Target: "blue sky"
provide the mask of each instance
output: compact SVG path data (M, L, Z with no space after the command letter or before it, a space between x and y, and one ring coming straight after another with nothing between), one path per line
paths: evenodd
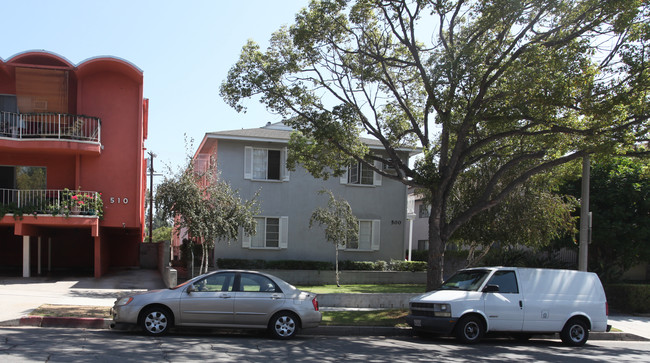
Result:
M220 85L232 65L237 61L242 47L251 38L265 48L272 33L284 25L292 25L296 13L308 4L308 0L210 0L197 1L89 0L77 1L21 0L2 2L2 24L5 34L0 45L0 58L7 60L16 54L29 50L46 50L57 54L76 64L95 56L113 56L125 59L144 71L144 97L150 99L149 118L149 137L146 143L147 149L157 154L155 164L157 172L164 172L163 164L178 166L184 162L186 153L184 134L193 139L195 149L206 132L256 127L281 120L279 116L271 114L255 100L248 101L248 113L239 114L223 102L218 93Z

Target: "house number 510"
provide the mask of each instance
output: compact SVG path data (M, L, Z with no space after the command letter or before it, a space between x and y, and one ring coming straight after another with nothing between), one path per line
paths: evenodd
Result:
M113 204L117 203L118 204L128 204L129 201L128 198L112 197L110 197L110 203Z

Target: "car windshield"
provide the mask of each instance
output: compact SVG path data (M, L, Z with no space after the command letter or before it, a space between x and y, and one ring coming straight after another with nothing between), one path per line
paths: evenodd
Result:
M454 290L473 291L477 291L491 271L487 270L466 270L464 271L460 271L444 282L440 289L443 290Z

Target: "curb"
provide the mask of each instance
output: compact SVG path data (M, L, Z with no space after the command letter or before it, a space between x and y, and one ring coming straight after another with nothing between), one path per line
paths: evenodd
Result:
M93 318L53 317L29 316L22 318L0 322L0 327L8 327L23 326L57 328L105 329L110 329L113 323L112 319ZM413 336L413 330L409 327L384 327L362 326L319 326L319 327L302 330L300 335L319 336ZM633 334L622 332L590 332L589 340L602 341L648 341L650 340ZM538 339L560 339L557 334L535 336Z
M28 316L18 319L18 326L46 327L63 328L101 329L109 329L112 321L111 319L96 318L81 318L59 317Z

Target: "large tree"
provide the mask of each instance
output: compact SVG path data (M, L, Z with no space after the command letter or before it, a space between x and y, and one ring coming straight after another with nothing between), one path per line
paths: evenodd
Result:
M444 0L425 1L409 0L315 0L297 15L295 23L274 33L266 51L250 40L220 88L222 97L237 110L244 111L243 100L256 96L270 111L284 115L287 123L298 131L291 141L289 163L300 163L318 178L342 174L352 160L361 162L387 178L428 190L430 197L428 290L437 287L443 279L444 247L456 231L475 216L495 206L533 176L592 153L608 153L646 137L648 116L648 0L575 0L504 0L482 1ZM459 179L478 168L485 173L480 190L460 209L449 209L449 199L456 194ZM423 149L423 156L414 166L399 158L398 149L418 146ZM386 151L381 156L370 152L359 139L366 134L380 141ZM375 160L391 166L391 171L375 167Z
M215 161L197 168L195 161L189 156L187 164L176 172L170 171L169 176L158 186L155 199L157 207L166 218L174 218L174 228L176 232L185 231L190 239L202 245L202 253L200 273L208 272L208 261L209 251L214 248L216 240L223 240L227 241L237 239L241 227L246 234L255 234L255 222L253 216L258 213L258 206L255 198L247 201L241 199L236 191L231 188L228 183L218 178Z

